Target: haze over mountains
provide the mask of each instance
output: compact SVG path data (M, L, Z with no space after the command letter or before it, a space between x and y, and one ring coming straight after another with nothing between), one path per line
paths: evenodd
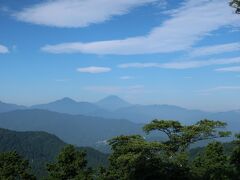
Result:
M180 107L172 105L163 105L159 104L153 105L138 105L132 104L116 96L109 96L95 103L87 102L78 102L74 100L69 98L65 98L52 102L45 104L36 105L29 107L20 106L12 104L2 103L0 101L0 112L8 112L13 110L26 109L39 109L75 115L80 115L101 117L105 118L124 119L137 123L146 123L154 119L167 119L178 120L187 124L195 122L198 120L206 118L229 121L236 120L240 118L240 111L236 110L224 112L219 112L215 113L198 110L193 110Z
M47 104L35 105L31 107L27 107L4 103L0 103L0 127L20 131L44 131L56 135L66 142L80 146L90 146L98 149L105 148L106 140L110 139L115 136L121 135L138 134L143 134L142 129L143 124L149 122L154 119L177 120L186 124L192 124L199 120L207 118L213 120L220 120L228 123L228 130L236 132L240 130L240 111L233 111L214 113L197 110L191 110L171 105L135 105L127 102L116 96L109 96L95 103L85 102L78 102L69 98L64 98Z
M123 134L137 134L141 133L141 124L136 124L127 120L113 119L109 119L79 115L62 114L62 113L53 112L46 110L15 110L17 111L8 112L0 114L0 127L13 130L22 131L43 131L51 133L56 135L63 140L68 143L73 144L80 146L95 146L99 143L109 139L115 136Z
M113 111L118 109L128 107L132 105L128 102L122 99L117 96L112 95L100 100L96 103L99 107L109 110Z
M13 104L5 103L0 101L0 113L5 112L14 111L12 110L21 109L25 109L28 107Z
M29 108L34 109L42 109L49 110L62 113L75 114L90 114L96 111L100 110L100 107L92 103L84 102L78 102L72 99L68 98L64 98L59 100L45 104L35 105Z

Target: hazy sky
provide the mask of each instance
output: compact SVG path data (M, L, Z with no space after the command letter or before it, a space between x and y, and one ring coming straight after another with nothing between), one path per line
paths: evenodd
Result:
M118 95L133 103L150 104L172 104L190 108L194 108L214 111L219 110L240 109L240 16L235 14L233 9L228 6L228 1L224 0L119 0L43 0L0 0L0 100L2 101L28 105L46 102L65 97L70 97L80 101L95 101L107 95L112 94Z

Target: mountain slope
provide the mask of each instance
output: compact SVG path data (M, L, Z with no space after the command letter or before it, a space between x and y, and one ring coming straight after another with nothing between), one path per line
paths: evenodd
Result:
M203 119L220 120L225 122L229 124L229 128L234 131L239 130L240 128L240 112L238 111L218 112L216 113L206 112L198 110L191 110L183 108L177 106L165 105L149 105L145 106L141 105L134 105L136 106L131 106L127 108L122 108L115 111L114 112L114 118L121 118L128 119L134 122L138 122L145 123L149 122L154 119L173 120L177 120L185 124L192 124L198 121Z
M183 123L187 124L191 124L202 119L206 118L216 120L222 120L226 122L229 122L231 129L235 130L240 127L239 123L240 119L240 111L231 111L225 112L213 113L197 110L193 110L171 105L132 105L129 103L116 96L108 96L95 104L89 103L79 103L68 98L63 99L46 105L42 105L34 106L36 108L43 109L47 109L53 111L64 113L73 114L83 114L81 115L100 117L111 119L126 119L136 123L147 123L155 119L168 119L177 120Z
M228 112L223 112L213 113L208 116L207 117L207 118L217 120L223 121L228 123L228 128L232 131L240 133L240 111L226 111Z
M13 104L5 103L0 101L0 113L5 112L7 112L19 109L25 109L26 107L25 106L21 106Z
M127 108L123 108L118 110L114 112L115 114L115 118L117 117L127 119L129 119L134 122L140 122L144 123L149 122L154 119L173 120L177 120L185 124L192 124L197 122L198 121L203 119L218 120L225 122L228 124L227 128L232 131L235 132L239 132L240 128L240 112L238 111L219 112L217 113L206 112L197 110L191 110L183 108L177 106L163 105L151 105L147 106L137 105L136 106L132 106Z
M31 107L38 109L46 109L52 111L76 115L77 114L81 114L87 116L99 117L111 119L119 119L126 119L133 122L138 123L147 123L154 119L168 119L177 120L183 123L187 124L191 124L202 119L208 118L214 120L221 120L229 123L230 129L236 131L240 128L240 111L233 111L213 113L197 110L193 110L171 105L132 105L127 102L116 96L109 96L98 102L96 104L84 102L77 102L69 98L64 98L60 100L47 104L43 105L38 105ZM25 108L22 106L13 106L13 108L8 110L8 111L21 108ZM5 108L4 112L7 110Z
M4 129L0 129L0 152L17 151L21 155L27 159L28 159L32 167L35 174L39 177L46 173L44 169L46 163L52 162L56 157L62 148L66 145L64 142L54 135L49 134L44 132L20 132L12 131ZM94 166L105 165L107 164L107 155L99 152L91 148L79 148L87 151L87 158L90 166Z
M0 114L0 127L9 129L13 130L24 131L45 131L52 134L56 135L66 142L71 144L75 144L81 146L90 146L94 147L99 142L106 140L118 135L125 134L137 134L141 133L141 129L142 125L136 124L126 120L114 119L108 119L78 115L72 115L64 114L42 110L20 110L16 111Z
M184 123L190 124L194 121L199 120L203 118L207 115L207 113L200 111L194 110L190 110L176 106L166 105L135 105L127 108L123 108L119 109L114 112L116 117L125 118L125 119L129 119L134 122L149 122L154 119L166 119L179 120Z
M98 106L103 108L104 109L113 111L114 110L118 110L116 109L127 107L132 105L126 101L122 99L117 96L112 95L110 96L109 96L101 100L96 103Z
M64 98L47 104L35 105L30 108L33 109L41 109L48 110L56 112L72 114L90 114L95 112L96 111L100 111L100 108L96 105L91 103L85 102L77 102L69 98Z

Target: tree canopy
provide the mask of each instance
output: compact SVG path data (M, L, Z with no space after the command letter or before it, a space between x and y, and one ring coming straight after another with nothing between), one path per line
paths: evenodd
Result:
M230 159L231 164L233 165L235 174L239 177L240 177L240 134L237 134L236 136L237 140L234 142L236 145L236 147L235 147Z
M86 154L85 152L77 150L74 146L70 145L67 146L63 148L63 149L58 156L56 162L51 164L47 164L47 169L49 173L49 175L47 179L52 180L63 180L70 179L83 180L87 180L92 179L91 176L91 170L87 168L87 162L85 158Z
M15 152L3 152L5 153L0 153L0 179L13 180L17 179L26 180L35 180L36 178L30 173L30 169L29 164L27 160L25 160Z
M175 180L199 180L203 179L210 180L240 180L240 135L236 135L236 140L233 142L234 148L231 152L226 153L223 144L212 139L230 136L230 132L225 131L226 123L204 119L192 125L184 125L177 121L171 120L155 120L150 123L145 125L142 129L147 133L164 133L168 138L151 141L147 141L145 137L140 135L130 135L128 136L122 135L109 140L109 145L111 146L112 152L109 157L109 167L101 167L93 170L87 167L86 153L71 145L67 145L62 149L54 162L47 165L48 174L46 178L48 180L130 180L150 180L154 179ZM28 161L25 160L15 152L0 153L0 179L14 180L17 179L30 180L36 178L30 172ZM207 140L212 140L207 146L203 148L192 157L190 151L191 144Z
M188 150L190 145L199 141L229 136L231 132L223 131L226 124L219 121L213 121L205 119L200 121L193 125L182 125L180 122L171 120L155 120L144 126L143 130L147 133L150 133L154 131L165 133L168 138L164 141L154 141L150 142L145 140L145 138L139 135L125 136L120 136L108 141L112 148L112 153L110 156L110 164L109 168L105 173L105 179L119 179L123 180L132 179L141 179L146 180L163 178L161 179L192 179L204 176L194 173L196 169L195 167L192 171L192 165L189 161ZM215 148L210 148L207 152L206 159L211 152L214 152ZM218 166L214 164L219 162L213 160L213 167ZM213 173L217 173L217 171L213 171Z
M240 0L233 0L230 2L230 6L233 6L231 7L236 8L236 11L234 11L238 14L240 14Z
M194 160L192 164L191 171L193 173L195 178L200 179L216 179L221 180L228 179L230 178L232 174L229 162L227 161L227 157L224 153L223 146L221 143L217 142L212 142L214 143L211 143L205 148L203 152L198 155Z

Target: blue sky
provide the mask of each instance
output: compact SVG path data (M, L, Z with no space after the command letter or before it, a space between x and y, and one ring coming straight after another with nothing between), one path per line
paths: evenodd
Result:
M95 101L107 95L112 94L118 95L133 103L146 104L172 104L193 109L200 109L212 111L220 111L240 108L240 16L233 13L226 0L120 0L33 0L17 1L19 0L0 0L0 101L29 105L47 102L64 97L70 97L80 101Z

